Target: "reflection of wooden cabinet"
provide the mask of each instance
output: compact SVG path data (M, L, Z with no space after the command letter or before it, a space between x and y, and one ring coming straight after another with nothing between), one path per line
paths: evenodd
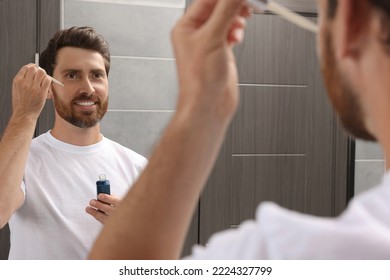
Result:
M60 0L0 0L0 95L0 135L2 134L10 117L12 112L11 99L12 80L21 67L26 64L34 62L34 57L36 52L41 52L46 45L49 39L60 27ZM37 126L36 133L37 135L47 130L54 123L52 106L47 105L42 113ZM0 259L7 259L9 250L9 231L8 225L0 230Z
M199 206L195 214L183 254L189 254L191 245L195 243L205 244L212 233L229 228L233 228L246 219L254 218L256 207L262 201L273 201L287 208L305 213L323 216L336 216L346 207L348 195L348 169L350 141L341 129L327 99L318 67L315 35L301 29L274 15L268 14L256 14L248 21L245 41L235 51L240 79L240 105L231 125L220 154L206 187L200 199ZM309 4L302 9L307 17L314 19L315 6L317 1L301 1ZM289 6L299 11L299 5ZM288 5L290 1L280 1Z

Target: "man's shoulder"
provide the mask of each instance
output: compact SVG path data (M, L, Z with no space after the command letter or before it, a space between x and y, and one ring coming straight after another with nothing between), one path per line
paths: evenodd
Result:
M122 157L126 156L125 157L129 158L133 161L138 162L142 165L146 164L147 160L144 156L129 148L115 141L108 138L105 138L107 145L111 151L112 152L118 154L118 156Z
M46 138L47 140L47 133L50 133L48 132L41 134L32 139L31 146L30 150L38 149L45 145L46 142L47 144Z

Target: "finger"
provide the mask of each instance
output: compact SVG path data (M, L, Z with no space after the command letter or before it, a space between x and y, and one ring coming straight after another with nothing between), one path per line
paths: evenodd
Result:
M43 81L46 77L47 76L45 71L43 70L38 69L38 70L35 75L34 78L34 83L38 84L39 86L40 87Z
M28 65L24 65L19 71L16 76L24 78L29 68L29 66L32 64L26 64Z
M28 64L26 75L25 73L24 79L29 81L33 81L37 72L38 72L38 68L33 64L29 65Z
M17 81L18 82L24 79L28 71L30 66L32 65L30 64L26 65L25 65L19 70L14 79L14 85Z
M114 207L110 204L107 204L98 200L91 200L89 204L93 207L107 214L108 215L110 214L113 208Z
M216 6L214 11L210 18L209 22L206 24L210 26L209 32L214 36L219 35L221 39L225 39L231 26L231 24L235 18L240 12L243 6L244 0L220 0Z
M38 69L34 77L32 88L37 95L41 96L46 99L51 81L47 76L45 71L43 70Z
M217 0L195 0L189 7L186 11L184 16L181 20L185 22L186 26L194 26L196 27L201 25L207 20L214 9L215 6L217 2Z
M234 32L236 30L244 30L246 27L246 19L244 17L238 16L234 19L234 20L230 27L229 32L230 33Z
M245 4L246 5L243 5L239 13L239 15L246 18L250 17L253 13L254 12L253 8L252 8Z
M105 204L96 200L94 201L90 201L88 208L89 207L90 207L96 211L98 212L94 214L100 213L99 218L102 215L108 216L108 214L110 211L111 209L109 208L113 206L106 204Z
M114 207L112 205L104 204L106 203L101 203L100 205L99 203L98 210L100 210L102 212L107 215L111 215L113 210L114 210Z
M242 16L236 16L230 28L231 29L238 28L242 28L242 29L246 27L246 18Z
M98 200L102 201L102 202L116 206L119 203L120 199L112 195L111 195L100 193L98 196Z
M242 42L244 38L245 33L243 29L235 29L230 32L229 31L228 39L228 43L231 45L237 44Z
M85 211L92 216L98 221L104 224L107 219L108 216L105 214L93 208L88 206L89 207L86 207Z
M246 19L243 17L237 17L232 24L232 25L229 31L228 38L228 42L231 43L239 43L243 41L244 35L244 31L246 27Z
M36 75L35 76L34 81L36 81L37 86L43 88L44 90L48 90L49 87L52 82L52 81L47 74L46 71L40 68L40 69Z
M46 74L45 77L42 79L41 86L43 89L44 90L47 92L49 92L51 84L52 84L52 81Z

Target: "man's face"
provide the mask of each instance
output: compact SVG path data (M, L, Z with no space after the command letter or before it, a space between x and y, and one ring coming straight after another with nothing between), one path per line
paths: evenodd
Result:
M375 138L368 130L365 123L365 117L363 107L359 98L358 92L353 86L347 78L347 76L340 70L340 66L336 59L334 48L332 33L332 19L329 19L327 15L327 4L329 0L320 0L319 5L320 19L319 17L320 31L318 38L318 48L321 64L321 69L328 95L345 129L355 137L367 140L375 140Z
M54 103L57 114L63 119L77 127L84 128L89 128L94 126L102 119L106 112L108 107L108 80L102 55L96 51L72 47L65 47L58 50L53 76L64 84L64 88L57 85L52 85Z

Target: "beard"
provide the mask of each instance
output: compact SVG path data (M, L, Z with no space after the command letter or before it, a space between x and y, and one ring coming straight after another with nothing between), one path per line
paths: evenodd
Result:
M371 141L376 141L376 139L368 130L364 121L365 117L361 103L356 92L341 72L338 67L334 53L331 35L329 30L326 30L323 58L321 70L327 90L329 98L333 106L336 111L343 126L353 137Z
M56 92L53 89L53 98L55 109L59 116L69 123L77 127L82 128L90 128L94 126L101 121L107 111L108 105L108 98L104 101L97 96L89 96L85 94L82 94L73 98L69 104L64 103L58 96ZM94 101L97 108L97 110L89 111L76 111L73 105L75 101Z

